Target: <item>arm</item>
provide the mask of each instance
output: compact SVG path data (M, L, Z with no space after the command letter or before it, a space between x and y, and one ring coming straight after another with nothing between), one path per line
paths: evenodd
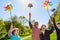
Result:
M11 23L10 29L8 33L8 36L11 37L12 35L13 25Z
M29 14L29 24L30 28L33 28L31 21L31 14Z
M49 31L50 34L53 33L54 29L53 25L52 25L50 30Z
M51 22L50 26L51 26L49 31L50 35L54 30L54 27L52 19L50 19L50 24Z
M32 25L30 19L29 20L29 25L31 29L32 27Z
M53 17L53 22L55 29L58 29L55 22L55 19Z

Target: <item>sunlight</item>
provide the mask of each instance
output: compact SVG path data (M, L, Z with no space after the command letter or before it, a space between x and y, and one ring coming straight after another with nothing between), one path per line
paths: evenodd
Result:
M32 3L32 1L30 0L21 0L21 3L26 6L27 5L30 3Z

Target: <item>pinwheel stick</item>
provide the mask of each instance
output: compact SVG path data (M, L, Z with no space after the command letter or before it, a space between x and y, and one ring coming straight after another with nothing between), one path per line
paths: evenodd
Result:
M12 11L10 9L10 15L11 21L11 25L13 25L12 20Z
M50 16L49 9L47 7L47 11L50 18Z
M47 11L50 18L50 22L51 20L51 18L48 7L47 10Z

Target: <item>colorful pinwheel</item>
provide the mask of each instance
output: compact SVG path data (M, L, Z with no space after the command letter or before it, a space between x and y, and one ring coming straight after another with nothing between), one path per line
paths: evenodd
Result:
M43 3L44 8L49 9L47 8L51 8L52 4L49 0L45 0Z
M4 7L6 11L11 11L13 9L13 5L12 7L11 3L9 3L4 6Z

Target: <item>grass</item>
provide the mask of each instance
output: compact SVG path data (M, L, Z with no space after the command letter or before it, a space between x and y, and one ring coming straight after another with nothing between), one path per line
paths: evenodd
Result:
M28 37L30 38L24 39L25 40L32 40L32 37Z
M56 40L56 32L54 32L50 35L50 39L52 40ZM30 38L24 39L25 40L32 40L32 37L28 37Z
M56 40L56 32L54 32L50 35L50 39L52 40ZM27 39L23 39L26 40L32 40L32 37L28 37Z
M56 36L56 32L54 32L50 35L50 39L52 40L56 40L57 39Z

